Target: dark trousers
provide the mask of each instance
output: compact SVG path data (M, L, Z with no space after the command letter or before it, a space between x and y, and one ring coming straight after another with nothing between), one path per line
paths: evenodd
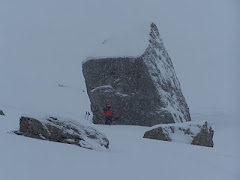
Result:
M113 117L111 116L106 116L105 119L105 123L106 125L110 125L112 123Z

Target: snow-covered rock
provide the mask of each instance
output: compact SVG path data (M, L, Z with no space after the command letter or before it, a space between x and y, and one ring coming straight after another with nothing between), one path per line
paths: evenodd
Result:
M209 147L213 147L214 143L213 142L213 138L214 132L211 126L209 126L207 122L203 123L185 123L169 125L162 125L154 128L144 133L144 138L154 139L166 141L177 142L196 145Z
M150 25L136 31L132 32L134 39L129 33L120 35L123 37L108 40L103 43L95 57L88 58L83 64L83 71L93 114L93 122L99 124L104 123L104 117L103 112L106 102L109 102L116 117L118 118L116 122L118 124L132 125L151 126L159 124L191 121L188 107L185 99L181 91L180 84L178 80L171 60L164 46L157 27L153 22ZM131 41L131 46L128 45L131 39L136 41ZM146 31L146 27L151 30ZM115 53L119 50L120 53Z
M88 127L75 122L59 120L58 118L50 117L39 120L35 118L25 117L20 117L20 127L19 131L15 132L16 134L39 139L70 144L73 144L85 148L95 150L105 149L109 147L109 142L105 135L102 134L92 127Z
M4 116L5 115L3 111L1 109L0 111L0 115Z

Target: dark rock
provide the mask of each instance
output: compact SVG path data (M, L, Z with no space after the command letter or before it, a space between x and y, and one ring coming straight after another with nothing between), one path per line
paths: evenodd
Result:
M5 116L4 112L1 110L0 111L0 115Z
M187 123L178 124L174 125L162 125L158 127L156 127L144 133L144 138L160 140L167 141L178 142L195 145L210 147L214 146L213 140L213 136L214 132L210 126L209 126L206 121L205 124Z
M47 140L57 142L72 144L85 148L90 149L108 148L109 146L109 142L107 138L102 134L100 133L95 129L91 127L84 126L77 123L75 123L68 121L61 121L56 118L52 117L43 120L39 120L34 118L26 117L21 117L20 120L20 130L14 133L16 133L16 134L39 139Z
M153 139L165 141L171 141L171 139L167 136L169 135L163 132L163 128L159 127L160 128L156 128L146 132L145 131L144 138Z
M109 102L115 115L119 119L114 123L118 124L129 125L152 126L158 124L164 124L169 123L190 121L191 120L188 107L184 97L181 91L180 85L170 58L165 48L161 39L157 28L155 24L151 24L151 26L148 45L144 53L139 57L122 57L116 58L90 59L83 63L83 72L85 79L87 90L91 103L91 109L93 113L93 122L97 124L104 124L104 120L103 109L105 108L106 102Z
M211 147L213 147L214 146L213 139L214 132L212 128L207 126L207 121L202 127L200 132L194 137L191 143L191 144L196 145Z

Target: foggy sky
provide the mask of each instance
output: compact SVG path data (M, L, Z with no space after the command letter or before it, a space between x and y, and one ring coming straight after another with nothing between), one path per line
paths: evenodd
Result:
M0 78L2 93L13 87L12 83L18 83L18 87L22 85L19 81L24 80L24 85L30 86L31 79L36 79L39 84L59 78L66 81L71 81L74 76L80 76L81 62L103 40L115 32L119 32L128 27L143 21L152 21L157 24L167 50L172 60L184 94L190 107L216 107L234 110L238 108L236 104L239 99L237 88L239 84L239 33L239 2L235 0L204 0L200 1L184 0L165 1L155 0L142 1L134 0L123 0L119 1L107 0L96 1L86 0L72 0L68 1L58 0L43 0L39 1L27 0L0 0L0 11ZM31 78L25 74L26 70L32 73Z

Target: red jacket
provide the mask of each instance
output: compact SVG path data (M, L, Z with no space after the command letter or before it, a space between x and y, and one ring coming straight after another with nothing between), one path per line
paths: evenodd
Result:
M107 109L104 113L105 117L109 116L113 117L114 116L111 110L109 109Z

